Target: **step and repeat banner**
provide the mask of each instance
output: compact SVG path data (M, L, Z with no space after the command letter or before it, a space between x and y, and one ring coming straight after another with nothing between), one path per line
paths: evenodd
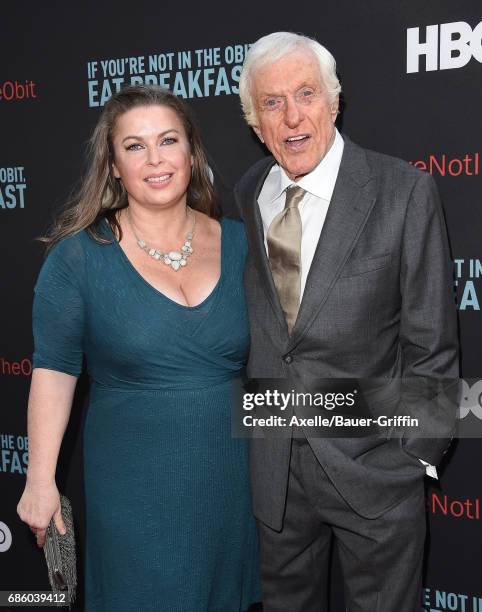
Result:
M225 213L236 215L231 194L232 186L250 165L267 154L242 120L238 94L241 66L250 43L272 31L289 30L315 37L335 55L343 89L342 111L337 127L360 145L402 158L435 177L443 200L454 263L454 297L458 307L464 384L459 416L466 432L473 432L473 437L455 440L440 470L440 482L427 482L426 508L429 533L421 607L428 611L482 612L481 544L482 446L477 434L482 424L482 313L482 282L481 113L482 13L479 2L427 0L423 3L373 0L335 2L217 3L196 6L108 0L96 3L3 3L0 24L0 128L0 242L1 246L0 357L1 410L0 415L0 589L43 590L49 589L42 551L35 547L33 535L16 515L16 505L22 493L28 461L26 411L32 364L31 310L34 284L44 255L37 241L82 176L86 142L107 99L127 83L151 83L167 87L190 102L201 130ZM80 592L83 580L84 544L81 436L87 385L82 377L59 459L58 486L73 500L79 543ZM344 610L339 571L336 565L332 581L333 611ZM74 609L82 609L82 592Z

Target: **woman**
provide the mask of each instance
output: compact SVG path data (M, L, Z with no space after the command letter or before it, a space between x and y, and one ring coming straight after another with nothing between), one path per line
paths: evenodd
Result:
M132 86L118 92L106 105L91 140L91 165L77 202L62 216L46 240L50 252L37 281L34 308L34 369L29 401L30 459L25 490L17 508L19 515L35 533L40 547L52 515L60 532L64 531L54 474L60 445L69 416L73 394L84 356L92 385L84 435L87 548L86 559L86 611L161 610L172 612L238 612L259 599L257 541L249 503L245 441L230 437L230 383L244 367L249 340L241 278L246 250L242 226L237 222L218 218L206 159L196 130L183 103L168 91L156 87Z

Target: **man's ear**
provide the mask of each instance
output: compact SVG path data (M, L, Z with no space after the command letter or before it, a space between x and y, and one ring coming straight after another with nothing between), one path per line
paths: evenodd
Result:
M264 144L264 139L262 135L261 131L258 126L252 126L253 129L256 134L262 143Z
M339 100L338 98L331 104L330 108L333 124L336 120L339 112Z

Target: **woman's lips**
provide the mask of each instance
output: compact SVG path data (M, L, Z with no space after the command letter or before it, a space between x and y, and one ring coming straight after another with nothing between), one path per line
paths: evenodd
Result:
M169 184L173 174L164 174L160 175L151 175L145 178L144 180L149 186L153 188L158 189L162 188Z

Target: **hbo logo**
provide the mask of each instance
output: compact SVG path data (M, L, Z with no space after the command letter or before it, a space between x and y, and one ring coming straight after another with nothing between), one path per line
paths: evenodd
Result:
M0 521L0 552L6 552L10 547L12 543L12 535L10 530L8 526L4 522Z
M470 387L466 381L462 380L462 395L460 403L458 415L459 419L463 419L471 412L478 418L482 420L482 380L477 381Z
M437 25L430 25L425 28L425 33L422 37L419 27L407 29L407 56L406 69L407 73L419 72L419 63L420 57L425 57L425 71L431 71L460 68L464 66L474 57L477 61L482 63L482 21L472 30L469 24L461 21Z

